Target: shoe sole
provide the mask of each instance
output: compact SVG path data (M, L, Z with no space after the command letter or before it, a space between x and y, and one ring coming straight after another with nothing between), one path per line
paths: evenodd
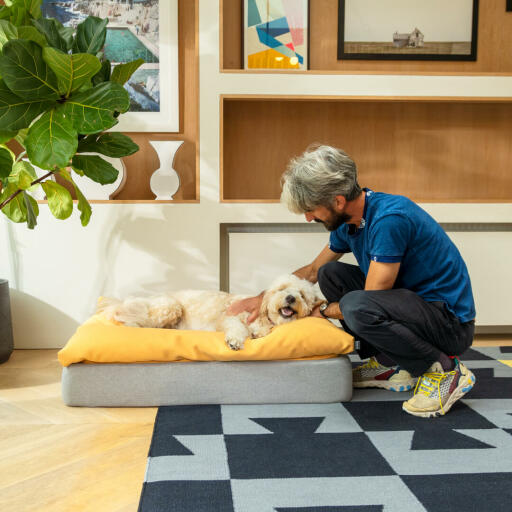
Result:
M473 388L476 381L474 374L470 370L466 369L467 373L464 377L464 382L457 387L452 394L445 405L444 405L442 410L430 411L414 411L407 409L404 402L402 407L404 411L414 416L430 418L443 416L449 411L453 404Z
M354 388L379 388L388 390L396 392L403 392L410 391L414 387L416 383L415 381L405 384L401 384L393 383L385 381L375 381L358 382L354 382L353 385Z

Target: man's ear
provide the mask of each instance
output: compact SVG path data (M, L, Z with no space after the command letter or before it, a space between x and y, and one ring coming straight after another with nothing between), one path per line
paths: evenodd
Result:
M346 198L342 195L338 195L336 196L335 197L335 209L338 211L342 211L345 207L347 202Z

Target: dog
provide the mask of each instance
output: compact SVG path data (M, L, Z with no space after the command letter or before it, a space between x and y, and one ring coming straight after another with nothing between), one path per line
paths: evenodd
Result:
M257 319L251 323L247 322L250 313L246 312L236 315L226 315L227 308L234 302L250 297L246 295L235 295L224 292L193 290L178 291L153 297L133 297L122 300L103 297L99 299L97 312L126 326L194 330L221 331L225 333L225 341L232 350L242 350L247 337L259 338L269 334L272 328L310 315L313 309L324 300L318 296L312 283L292 274L278 277L265 292Z

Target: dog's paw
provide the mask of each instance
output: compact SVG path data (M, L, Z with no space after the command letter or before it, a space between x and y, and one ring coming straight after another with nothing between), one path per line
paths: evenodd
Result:
M238 339L234 337L226 337L226 342L230 349L233 350L239 350L243 349L245 338L244 340Z

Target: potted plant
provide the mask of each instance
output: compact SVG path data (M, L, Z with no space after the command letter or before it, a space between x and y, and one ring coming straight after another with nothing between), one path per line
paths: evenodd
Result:
M68 183L75 192L82 225L87 226L92 212L90 205L73 180L74 172L102 184L114 183L119 172L99 155L118 158L135 153L140 148L128 137L120 133L102 133L117 124L119 115L127 111L130 103L129 96L123 85L144 61L140 59L113 67L103 53L108 20L90 16L75 28L63 26L57 19L42 17L41 8L42 0L4 0L0 14L0 211L13 222L26 223L29 229L36 227L39 208L33 194L38 187L42 187L50 210L57 219L67 219L73 211L73 199L69 190L51 178L56 175L62 183ZM14 138L21 146L23 150L16 156L7 144ZM46 171L41 177L37 176L34 166ZM4 309L0 316L8 314Z

